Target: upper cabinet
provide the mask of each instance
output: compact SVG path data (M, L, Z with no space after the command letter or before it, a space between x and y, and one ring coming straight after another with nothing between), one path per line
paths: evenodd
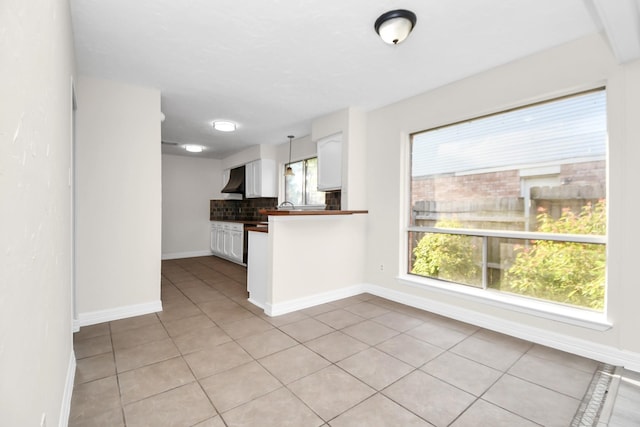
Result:
M275 160L269 159L259 159L246 164L245 175L245 193L246 198L273 197L278 197L276 173L276 164Z
M342 185L342 133L338 133L318 140L317 145L318 169L318 190L324 191L337 190L341 189Z

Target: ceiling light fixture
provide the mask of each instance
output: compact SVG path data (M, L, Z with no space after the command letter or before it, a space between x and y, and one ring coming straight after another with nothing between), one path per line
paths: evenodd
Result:
M228 121L214 121L213 124L214 129L224 132L232 132L236 130L236 124L232 122Z
M285 177L290 176L295 176L295 174L292 169L290 165L291 163L291 153L292 139L294 138L293 134L288 136L289 140L289 162L287 167L286 167L284 175Z
M381 15L375 22L374 27L377 34L381 37L383 41L389 44L396 44L400 43L406 39L416 24L416 15L410 11L402 9L398 9L387 12Z
M203 151L203 146L199 145L185 145L184 148L186 151L194 153L199 153Z

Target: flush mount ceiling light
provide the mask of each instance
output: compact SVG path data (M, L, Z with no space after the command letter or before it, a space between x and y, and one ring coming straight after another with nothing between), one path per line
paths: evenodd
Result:
M375 22L374 27L377 34L381 37L383 41L389 44L396 44L400 43L406 39L416 24L416 15L410 11L402 9L398 9L387 12L381 15Z
M236 130L236 124L232 122L228 121L223 121L219 120L221 121L214 121L213 124L214 129L224 132L232 132Z
M292 139L295 137L292 135L290 135L286 137L290 138L289 139L289 161L288 165L285 170L284 176L295 176L293 170L290 165L291 163L291 153Z
M200 145L185 145L184 148L186 151L194 153L199 153L203 151L203 147Z

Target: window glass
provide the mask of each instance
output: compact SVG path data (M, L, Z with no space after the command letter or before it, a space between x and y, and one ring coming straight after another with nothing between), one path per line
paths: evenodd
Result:
M517 109L414 134L411 143L411 194L409 244L410 273L452 282L599 310L603 310L604 300L606 255L606 154L607 150L606 91L602 89Z
M304 205L325 205L325 192L317 191L317 157L313 158L291 163L284 167L291 166L294 176L285 176L285 200L290 202L297 206Z
M302 205L304 200L304 193L305 185L303 169L304 171L304 161L300 161L285 165L285 167L290 166L295 174L291 176L285 176L285 200L297 205Z

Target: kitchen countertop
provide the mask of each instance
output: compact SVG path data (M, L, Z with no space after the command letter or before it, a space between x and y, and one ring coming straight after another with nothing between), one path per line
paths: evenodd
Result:
M265 226L251 226L246 228L247 231L260 232L264 233L268 233L268 226L264 225Z
M369 212L366 210L298 210L294 209L290 210L289 209L283 210L270 210L263 209L259 210L260 215L277 216L305 216L314 215L318 216L323 215L344 215L361 214L365 214Z
M366 210L295 210L297 209L276 210L260 209L259 212L261 215L274 216L330 216L343 215L364 214L369 212ZM268 233L269 229L265 222L260 222L254 226L245 227L247 231L252 231L257 232Z

